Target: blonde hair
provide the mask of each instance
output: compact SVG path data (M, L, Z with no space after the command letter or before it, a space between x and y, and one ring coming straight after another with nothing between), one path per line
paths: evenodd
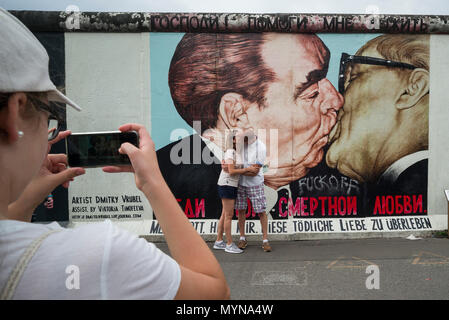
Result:
M54 108L53 104L48 101L48 92L24 92L27 98L26 109L22 111L22 116L30 118L35 116L37 111L41 111L44 109L49 111ZM15 93L8 93L0 92L0 109L6 106L10 97Z
M47 92L23 92L27 95L27 99L30 103L30 107L32 106L36 107L36 105L35 105L37 101L48 105L49 104L47 98ZM3 108L7 103L9 99L15 92L0 92L0 108Z

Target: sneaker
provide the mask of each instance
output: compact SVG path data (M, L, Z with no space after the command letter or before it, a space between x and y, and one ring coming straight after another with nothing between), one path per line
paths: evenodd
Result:
M213 249L220 250L224 250L226 247L226 243L224 241L218 242L220 241L215 241L213 248Z
M247 247L247 243L248 243L246 239L244 240L240 239L237 246L239 247L237 248L244 249Z
M242 253L243 251L242 249L238 248L235 244L235 243L230 244L232 245L226 245L225 252L230 253Z
M268 242L263 242L262 247L265 252L271 252L272 249Z

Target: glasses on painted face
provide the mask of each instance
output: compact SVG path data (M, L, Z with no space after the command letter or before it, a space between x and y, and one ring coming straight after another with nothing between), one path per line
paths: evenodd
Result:
M350 72L347 72L348 65L355 63L373 65L392 67L402 68L409 69L413 69L418 68L410 64L389 60L371 57L365 56L360 56L350 55L346 53L342 53L340 61L339 77L338 81L338 85L339 93L343 95L344 93L347 81L347 76Z

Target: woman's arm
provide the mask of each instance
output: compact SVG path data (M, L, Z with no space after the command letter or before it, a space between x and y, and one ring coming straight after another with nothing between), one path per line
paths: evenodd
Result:
M227 166L228 172L232 175L239 174L253 176L257 175L258 171L254 166L252 166L245 168L239 169L235 168L235 166L233 162L232 163L228 163Z
M181 282L176 297L178 299L229 299L230 291L221 268L215 257L201 237L186 217L165 181L160 171L153 142L148 132L142 125L134 124L128 124L120 127L120 131L127 131L134 130L139 133L140 141L139 149L128 143L123 143L118 152L129 155L132 166L120 167L106 167L102 169L106 172L134 172L137 187L146 195L152 207L163 232L172 256L178 263L181 269Z

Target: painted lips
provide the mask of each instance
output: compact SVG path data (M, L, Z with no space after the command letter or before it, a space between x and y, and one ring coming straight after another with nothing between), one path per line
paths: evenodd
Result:
M343 113L343 109L341 109L338 114L337 120L331 131L329 135L329 144L331 144L336 140L339 138L341 131L341 126L340 122L344 112Z

